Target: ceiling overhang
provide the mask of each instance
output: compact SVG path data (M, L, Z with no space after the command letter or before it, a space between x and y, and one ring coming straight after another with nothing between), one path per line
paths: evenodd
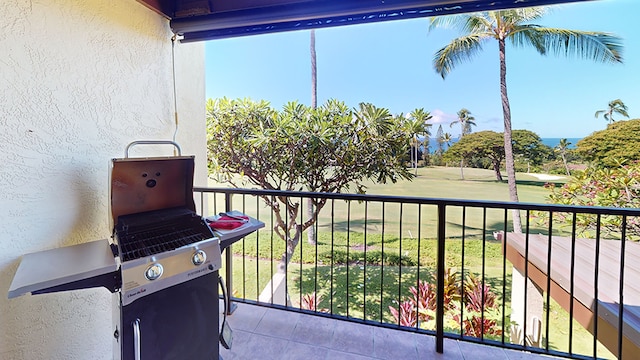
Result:
M592 0L139 0L147 6L169 18L172 31L181 36L183 42L207 40L286 31L329 27L373 22L445 15L458 13L496 10L520 7L538 6Z

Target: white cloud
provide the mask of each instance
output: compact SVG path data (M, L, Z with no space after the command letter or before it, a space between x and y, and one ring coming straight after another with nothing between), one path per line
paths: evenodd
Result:
M434 109L436 110L431 111L432 118L429 122L432 124L448 124L457 119L457 115L455 114L448 114L443 111L439 109Z

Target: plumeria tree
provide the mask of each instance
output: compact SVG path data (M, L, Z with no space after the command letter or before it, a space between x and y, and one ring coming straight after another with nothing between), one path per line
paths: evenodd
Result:
M340 192L350 189L358 193L365 193L364 179L380 183L393 182L403 179L411 180L414 176L406 167L406 147L413 135L406 124L409 120L403 116L394 116L386 109L363 103L358 108L350 109L341 101L331 100L315 109L294 102L286 104L281 111L275 110L266 101L234 100L225 98L207 101L207 137L209 174L222 174L233 187L241 187L249 184L262 189L295 191L306 190L313 192ZM290 260L303 232L313 225L327 199L313 199L313 214L303 222L300 217L301 206L299 198L264 196L263 200L273 211L275 219L274 233L287 243L279 268L282 272Z
M621 208L640 208L640 162L631 162L611 167L600 167L592 166L582 171L575 172L569 182L561 186L547 183L546 187L552 192L549 196L550 202L557 204L587 206L599 206ZM636 217L629 217L623 223L623 217L614 215L602 215L599 223L596 215L584 214L577 214L575 224L580 236L591 238L595 236L596 232L599 226L602 238L620 238L623 227L626 227L626 237L636 241L640 240L640 219ZM556 213L553 220L565 223L568 227L572 226L573 217L569 214ZM548 222L548 216L541 215Z

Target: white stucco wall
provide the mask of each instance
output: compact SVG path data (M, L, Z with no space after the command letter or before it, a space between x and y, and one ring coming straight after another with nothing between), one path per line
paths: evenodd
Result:
M167 20L133 0L3 0L0 9L0 359L112 359L111 294L103 288L44 295L27 295L8 301L7 292L22 254L109 237L108 198L108 174L110 158L123 156L125 145L136 139L172 139L174 131L171 33ZM176 44L179 126L176 140L183 146L183 154L196 154L196 184L206 184L204 100L204 44Z

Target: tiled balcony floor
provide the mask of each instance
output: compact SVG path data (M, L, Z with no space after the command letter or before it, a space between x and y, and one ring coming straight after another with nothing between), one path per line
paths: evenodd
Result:
M443 355L435 352L435 337L424 335L302 314L258 306L238 304L238 309L227 319L233 330L233 342L231 351L221 347L221 355L224 360L244 359L249 360L258 359L262 360L277 359L323 360L336 359L357 360L378 359L401 360L409 359L484 360L521 360L554 359L552 357L445 339Z

